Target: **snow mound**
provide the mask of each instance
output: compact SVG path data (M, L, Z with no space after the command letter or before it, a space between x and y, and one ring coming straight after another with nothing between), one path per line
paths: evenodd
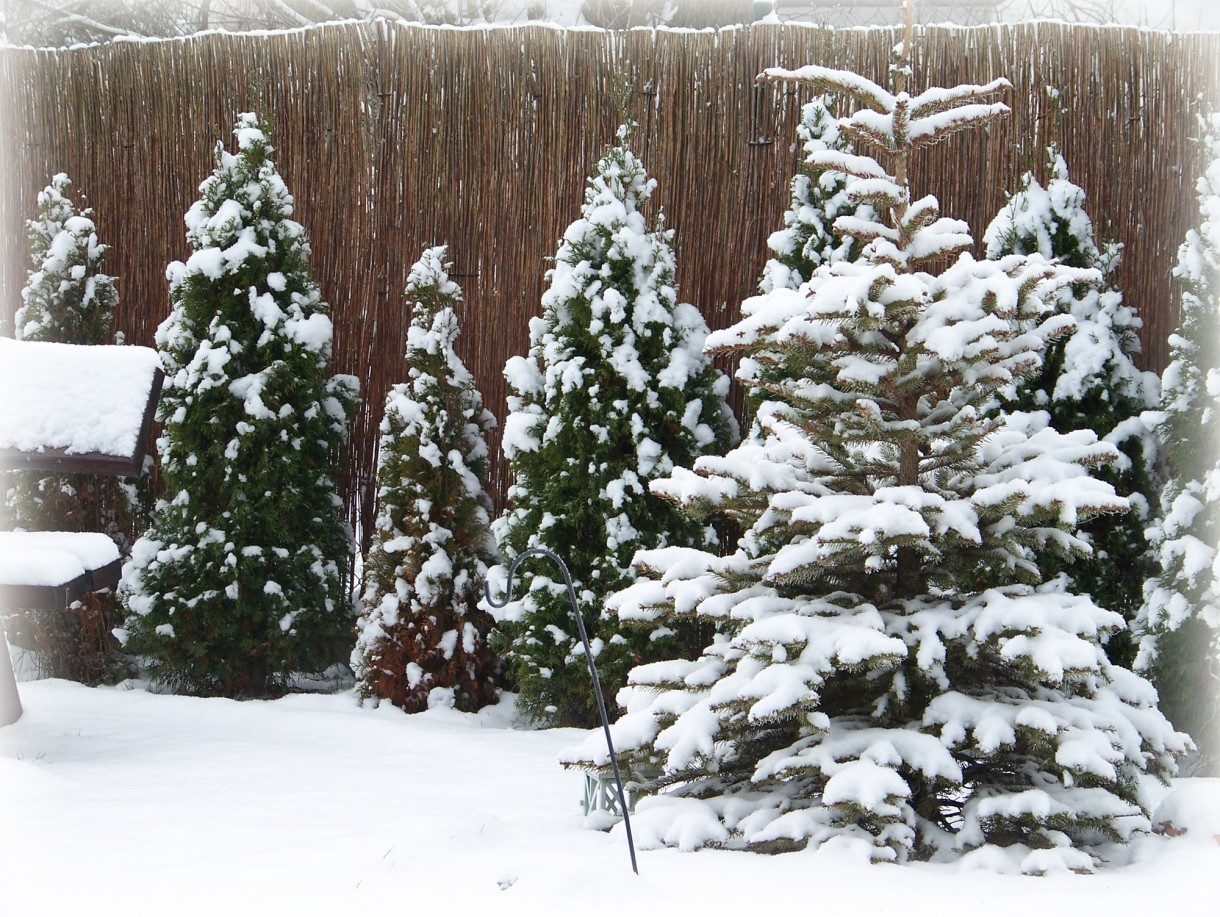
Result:
M1152 823L1157 832L1175 836L1185 835L1200 840L1210 840L1220 845L1220 778L1195 780L1178 786L1166 796L1153 812Z

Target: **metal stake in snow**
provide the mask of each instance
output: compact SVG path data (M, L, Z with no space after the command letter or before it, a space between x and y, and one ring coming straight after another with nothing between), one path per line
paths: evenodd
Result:
M620 808L622 812L633 872L639 875L628 809L621 776L610 732L608 716L594 659L586 629L578 607L576 596L568 567L561 557L548 549L535 547L527 549L517 556L509 569L504 601L496 602L491 595L490 586L485 583L486 602L493 608L502 608L512 600L512 591L515 573L518 567L527 556L534 555L548 557L559 566L563 574L574 616L576 620L591 673L595 697L597 702L615 780Z

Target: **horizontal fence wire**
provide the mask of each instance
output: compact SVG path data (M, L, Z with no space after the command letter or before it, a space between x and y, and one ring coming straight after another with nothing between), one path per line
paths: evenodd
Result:
M896 29L836 29L788 24L704 31L432 28L377 21L259 34L210 33L171 41L125 41L69 50L0 49L0 334L9 334L29 265L23 221L34 214L36 194L56 172L66 171L94 214L121 297L116 325L131 343L149 344L169 309L165 265L188 256L182 219L239 112L258 109L270 119L278 164L313 244L312 268L335 320L335 370L360 377L363 399L352 428L342 494L352 523L372 518L378 428L386 390L405 377L403 291L410 268L425 247L448 243L453 275L465 293L459 349L495 415L505 417L504 361L525 351L558 238L579 212L586 178L620 122L638 122L634 145L658 186L652 206L676 232L680 296L699 307L713 329L735 321L741 301L755 291L770 233L779 228L801 152L794 136L807 88L754 82L763 68L818 63L885 80ZM1217 106L1220 34L1182 34L1053 23L968 27L920 27L915 48L915 88L1009 78L1012 115L984 131L961 133L921 154L912 171L914 194L936 193L945 214L968 220L977 239L1029 168L1045 181L1046 147L1060 147L1100 234L1125 245L1116 283L1143 320L1143 367L1163 369L1181 295L1171 274L1184 232L1196 221L1197 117ZM496 435L491 442L493 495L502 503L507 483Z

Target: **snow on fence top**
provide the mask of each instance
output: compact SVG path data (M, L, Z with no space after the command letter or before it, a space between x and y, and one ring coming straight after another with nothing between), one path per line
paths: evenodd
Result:
M158 355L150 348L131 346L89 346L0 339L0 468L28 467L119 474L139 474L148 444L152 415L162 378Z

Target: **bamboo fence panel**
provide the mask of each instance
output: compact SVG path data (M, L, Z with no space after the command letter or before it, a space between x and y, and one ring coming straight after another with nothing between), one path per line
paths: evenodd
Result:
M187 256L182 219L239 111L258 108L270 116L278 163L313 243L312 267L335 318L335 370L360 377L363 403L352 427L343 492L352 523L372 517L378 427L387 388L405 377L403 290L410 267L427 246L447 243L454 276L465 292L459 349L496 416L505 416L504 362L525 349L558 238L578 213L586 178L620 122L638 122L634 145L658 185L652 207L676 233L680 296L699 306L714 329L732 323L755 286L801 155L794 134L807 91L798 86L754 84L763 67L818 62L884 81L897 30L762 25L717 31L569 31L543 26L463 30L378 22L341 24L281 33L199 35L183 40L124 42L71 50L0 49L0 334L10 334L28 264L22 221L33 215L36 194L56 171L66 171L93 209L122 296L116 323L130 342L148 344L168 311L165 266ZM1144 366L1161 370L1180 297L1171 274L1182 235L1195 221L1196 117L1217 105L1220 36L1036 23L1008 26L919 29L914 87L1010 78L1012 116L985 132L960 134L924 153L912 172L915 194L936 193L945 214L967 219L978 238L1028 168L1045 180L1045 147L1058 143L1100 232L1126 246L1117 282L1143 318ZM493 441L492 483L500 500L508 482Z

